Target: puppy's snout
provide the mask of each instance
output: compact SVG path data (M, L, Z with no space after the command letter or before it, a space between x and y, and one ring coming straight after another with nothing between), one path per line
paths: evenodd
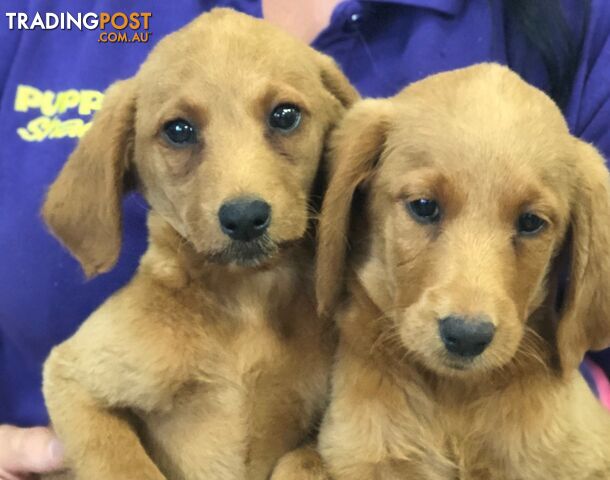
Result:
M440 336L446 348L449 352L462 357L475 357L479 355L486 349L493 339L495 331L495 326L485 317L467 318L456 316L449 316L440 320L439 325Z
M252 240L262 235L267 229L270 223L271 213L271 208L269 204L264 201L257 199L239 198L225 203L219 208L218 216L222 231L231 238L235 240L246 241Z

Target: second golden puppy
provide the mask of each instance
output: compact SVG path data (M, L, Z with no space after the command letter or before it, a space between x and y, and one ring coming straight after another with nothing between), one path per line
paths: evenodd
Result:
M120 202L123 191L135 186L150 204L148 249L133 280L94 312L73 337L53 350L44 368L44 393L54 427L65 445L69 465L81 480L234 480L264 480L282 454L298 446L311 431L325 403L333 341L326 325L315 313L311 268L310 212L315 209L318 172L328 133L357 94L331 60L266 23L226 9L204 15L160 42L135 76L109 88L101 111L50 189L43 214L53 232L79 260L89 277L109 270L116 261L121 242Z
M610 341L610 207L608 172L598 151L571 135L559 110L545 95L502 66L482 65L433 76L410 86L391 100L366 100L351 109L334 136L334 163L321 217L318 292L322 310L330 311L339 300L337 317L341 335L330 406L320 433L320 449L334 480L600 480L610 478L610 416L598 403L577 370L585 350L605 347ZM341 290L345 275L348 295Z

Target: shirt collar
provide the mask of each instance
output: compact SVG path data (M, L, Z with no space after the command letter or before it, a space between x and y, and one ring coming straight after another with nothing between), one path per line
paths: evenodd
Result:
M461 11L465 4L466 0L365 0L370 2L402 4L403 5L419 7L433 10L450 15L456 15Z

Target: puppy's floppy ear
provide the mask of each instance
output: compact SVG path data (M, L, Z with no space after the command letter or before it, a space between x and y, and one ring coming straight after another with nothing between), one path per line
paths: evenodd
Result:
M387 101L369 99L356 104L346 115L340 125L331 136L330 144L329 165L330 169L328 187L324 197L318 232L318 244L316 264L316 291L319 314L329 315L335 307L344 286L344 274L346 266L352 201L358 186L371 176L384 147L389 123L389 105Z
M577 368L587 350L598 350L610 345L610 188L609 175L603 157L590 145L578 141L577 180L574 197L570 230L568 237L570 256L570 276L560 313L557 335L558 352L562 370L567 372Z
M334 60L326 55L318 53L318 62L320 66L320 73L322 82L324 86L341 104L344 108L348 108L358 100L360 99L360 95L351 84Z
M115 83L107 90L101 110L94 116L93 123L65 164L58 177L49 189L42 211L43 218L53 233L79 261L88 278L107 271L117 262L121 244L121 199L124 189L125 176L132 152L135 115L135 80L126 80Z

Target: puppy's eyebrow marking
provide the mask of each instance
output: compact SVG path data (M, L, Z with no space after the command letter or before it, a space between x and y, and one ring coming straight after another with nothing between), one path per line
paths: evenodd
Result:
M402 169L398 174L389 179L389 184L397 201L412 196L439 197L445 195L448 185L448 179L440 170L431 166L433 162L423 161L424 165L411 168L409 163L408 168Z
M208 120L208 109L201 101L189 96L190 97L180 97L176 99L170 98L165 102L159 110L157 117L156 130L159 131L167 121L178 118L183 118L195 123L196 128L200 131L204 128Z
M276 105L282 103L290 103L298 106L303 114L308 114L311 112L311 108L304 95L299 91L289 85L277 82L270 82L263 87L264 92L257 103L258 107L262 109L265 115L269 113L268 111Z

